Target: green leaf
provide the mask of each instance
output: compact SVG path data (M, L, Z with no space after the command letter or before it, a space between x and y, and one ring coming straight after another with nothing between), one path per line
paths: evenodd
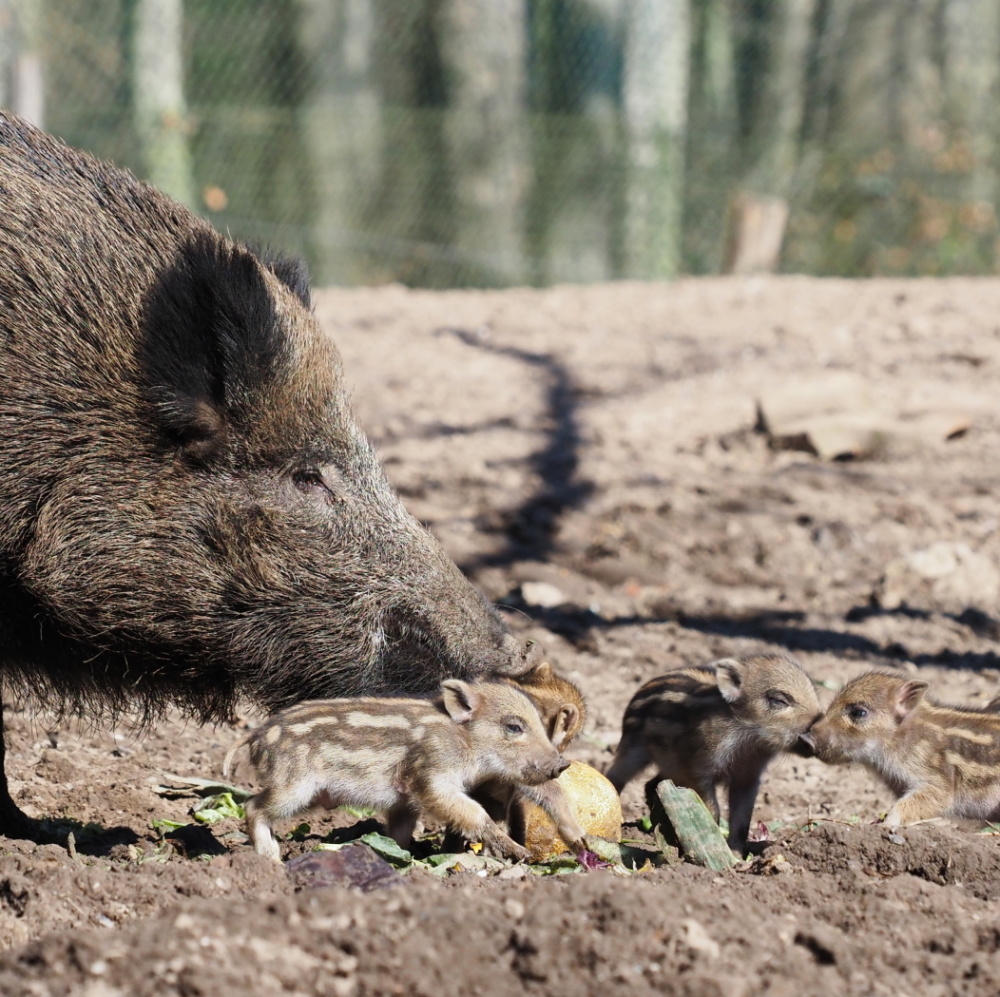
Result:
M619 843L594 835L587 835L584 840L587 848L603 861L615 865L622 865L622 849Z
M528 867L533 874L540 876L561 875L582 872L582 867L574 856L567 854L562 854L544 862L532 864Z
M358 841L369 846L378 854L397 867L405 867L411 865L413 861L413 856L409 851L401 847L394 839L376 832L372 832L359 837Z
M337 809L350 815L358 819L365 819L374 816L378 811L371 808L363 807L358 807L347 805L343 805L337 808Z
M467 853L437 853L428 856L425 860L418 860L417 864L433 867L448 866L453 865L459 860L467 857Z
M206 797L191 810L196 821L207 824L212 824L228 818L245 819L245 810L243 806L235 801L231 792L227 791L217 795Z
M178 829L187 826L189 822L183 821L177 821L164 818L162 819L155 819L150 822L151 827L162 835L169 831Z
M503 860L487 855L464 852L452 856L453 862L443 867L449 871L464 871L485 874L501 871L509 866ZM443 868L439 866L433 870L437 872Z
M447 877L450 873L458 868L460 857L450 853L447 857L448 861L433 865L423 861L415 863L415 867L424 869L434 875L443 878Z

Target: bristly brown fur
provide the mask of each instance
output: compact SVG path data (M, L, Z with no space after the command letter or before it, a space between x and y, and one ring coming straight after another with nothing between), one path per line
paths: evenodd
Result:
M239 697L273 709L310 697L434 689L442 677L518 673L526 667L499 616L400 504L350 409L338 352L311 314L305 269L291 261L254 252L216 233L206 222L127 173L67 147L11 115L0 111L0 681L10 693L91 717L122 712L146 720L172 701L200 719L226 717ZM0 827L13 810L0 783Z
M790 748L820 713L813 683L795 660L783 655L767 654L723 659L704 666L679 669L650 680L635 693L624 714L621 739L607 776L619 791L648 765L656 765L659 778L696 790L717 819L721 817L716 786L728 787L730 846L739 852L745 847L760 780L769 762L782 751Z
M945 815L983 819L1000 819L1000 716L993 703L983 709L943 705L926 697L927 683L914 677L873 670L852 680L841 689L822 718L809 731L807 737L818 758L831 764L860 763L881 779L897 798L885 821L891 826Z
M424 812L470 840L482 841L491 849L510 858L525 858L525 850L494 824L486 810L474 798L473 791L487 781L511 787L545 785L568 766L551 743L531 700L512 683L446 680L437 699L387 698L349 698L300 703L270 718L246 738L250 760L263 786L247 803L248 831L257 851L276 860L281 856L271 828L276 821L295 817L314 806L365 806L385 813L388 833L406 848L419 815ZM227 755L224 772L227 768L238 745Z

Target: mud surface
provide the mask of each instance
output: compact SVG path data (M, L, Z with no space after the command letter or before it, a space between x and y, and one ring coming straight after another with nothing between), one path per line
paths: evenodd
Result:
M773 648L797 655L828 700L838 683L874 665L921 675L945 701L982 705L1000 691L996 570L1000 540L1000 282L841 282L788 278L434 295L391 288L320 293L316 310L342 348L360 413L406 502L506 614L519 636L535 638L588 695L591 717L573 756L606 767L625 705L639 683L672 667ZM297 890L283 870L251 854L232 819L185 843L165 843L150 822L188 819L192 798L166 798L154 790L173 775L219 777L223 755L239 732L166 720L142 739L8 709L14 796L32 814L66 816L113 831L76 828L77 849L0 842L0 994L245 994L624 994L745 995L994 994L1000 991L1000 840L971 823L937 822L893 832L872 824L891 799L866 773L788 758L768 772L755 816L771 829L759 859L724 875L685 865L625 877L608 872L513 880L462 873L443 879L416 872L400 887L365 894L338 888ZM800 389L808 396L845 371L861 385L858 396L897 423L862 460L830 461L800 450L774 450L756 429L758 399L767 408ZM907 575L905 556L941 543L954 545L930 574ZM307 852L332 821L316 820L312 838L284 845L289 855ZM638 782L624 794L626 820L643 814ZM972 422L956 439L935 426Z

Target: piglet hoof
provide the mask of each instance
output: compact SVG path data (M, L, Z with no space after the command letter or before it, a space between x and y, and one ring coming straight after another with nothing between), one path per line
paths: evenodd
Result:
M510 845L504 848L504 857L515 862L525 862L529 860L530 855L527 849L513 842Z
M499 858L515 862L525 862L531 857L527 849L506 836L502 836L489 841L484 841L484 852Z
M519 862L526 861L529 857L529 851L498 828L467 836L469 840L481 840L485 853L499 858Z

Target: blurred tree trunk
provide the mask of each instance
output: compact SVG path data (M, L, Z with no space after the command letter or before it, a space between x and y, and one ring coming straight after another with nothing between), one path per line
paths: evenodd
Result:
M44 82L42 70L42 28L44 16L44 0L0 0L0 106L7 107L39 127L44 127Z
M454 223L454 197L445 131L447 88L441 52L440 0L376 0L378 6L375 69L386 147L392 154L383 156L378 176L371 179L372 190L362 224L380 239L381 246L372 276L378 279L386 277L419 286L446 287L462 281L464 266L451 252Z
M529 3L529 121L532 151L531 185L526 212L526 242L532 283L544 285L554 282L590 282L606 280L620 272L622 244L621 124L618 106L621 78L621 28L627 0L579 0L570 7L551 2Z
M0 0L0 107L13 109L12 90L13 74L17 48L15 33L17 26L16 17L12 0Z
M526 280L524 204L530 177L527 107L526 5L523 0L447 0L442 4L440 27L441 55L450 90L444 132L451 167L455 210L454 245L466 263L466 282L487 285L516 284Z
M954 152L965 157L967 182L964 196L968 209L968 226L980 243L980 251L993 261L997 231L997 221L994 207L998 193L998 136L1000 96L1000 5L994 0L949 0L943 6L944 24L943 38L945 48L944 77L945 115L950 128Z
M692 223L684 226L684 268L696 273L718 273L722 268L727 215L725 200L718 195L731 184L735 164L733 155L738 122L732 2L728 0L704 0L692 6L691 85L685 159L685 210Z
M640 278L670 278L680 270L683 209L685 135L687 115L690 39L690 0L630 0L626 15L624 74L624 101L627 155L627 190L625 200L624 255L624 276Z
M194 208L196 204L188 139L188 122L184 95L183 0L131 0L130 8L132 44L131 52L133 111L147 180L185 205Z
M308 64L312 81L303 109L304 127L315 179L317 206L313 239L314 276L318 283L353 284L362 278L363 254L358 234L368 186L379 173L382 156L382 122L374 69L375 13L371 0L300 0L300 45Z
M792 191L799 160L807 84L807 69L816 0L774 0L758 10L755 45L766 39L766 53L756 65L763 78L750 104L752 111L743 129L750 166L731 202L726 270L737 273L775 270L779 262L781 245L788 216L788 199Z
M844 81L850 48L852 18L859 0L817 0L816 27L807 61L806 105L803 114L803 135L806 140L821 145L828 142L844 122Z

